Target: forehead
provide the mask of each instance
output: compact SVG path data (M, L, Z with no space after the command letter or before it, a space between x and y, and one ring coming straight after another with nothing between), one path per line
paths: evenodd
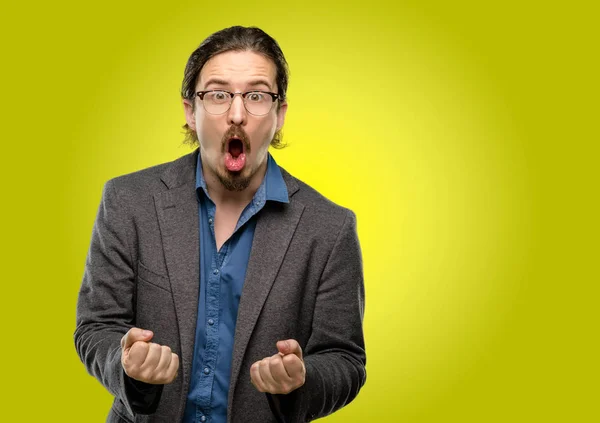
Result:
M260 54L249 51L230 51L224 53L218 54L207 61L201 71L198 80L198 87L205 88L214 81L219 81L221 86L224 81L229 85L244 85L249 84L256 85L262 81L271 91L276 85L276 69L274 63L268 58Z

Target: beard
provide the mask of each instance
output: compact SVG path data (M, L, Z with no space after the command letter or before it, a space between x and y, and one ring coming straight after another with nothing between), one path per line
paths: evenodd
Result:
M218 165L215 168L207 163L223 187L229 191L236 192L244 191L249 186L260 167L249 163L239 172L230 171ZM244 153L248 158L252 150L248 136L241 126L232 125L223 136L221 142L221 150L222 154L226 154L228 147L228 143L231 138L236 137L240 139L244 146ZM276 140L279 140L281 136L281 130L275 132L271 143Z
M230 191L239 192L245 190L249 186L253 176L256 172L252 172L248 175L242 175L241 172L231 172L226 170L222 173L219 171L216 173L217 177L221 183L226 189Z
M239 172L235 172L225 169L221 171L220 166L216 173L217 177L226 190L237 192L245 190L249 185L257 170L246 167ZM238 138L243 143L244 149L244 153L248 158L252 149L246 133L242 127L234 125L232 125L222 137L221 146L221 153L226 154L228 147L228 143L231 138Z

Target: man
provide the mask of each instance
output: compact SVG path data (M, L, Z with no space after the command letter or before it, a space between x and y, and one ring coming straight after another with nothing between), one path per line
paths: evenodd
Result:
M114 179L106 184L95 226L77 306L76 349L87 369L115 396L108 422L304 422L329 414L353 400L366 380L362 325L364 294L361 257L353 212L335 205L276 165L267 147L280 145L286 111L287 63L276 41L258 28L231 27L213 34L188 58L182 90L188 139L200 146L196 151L175 161Z

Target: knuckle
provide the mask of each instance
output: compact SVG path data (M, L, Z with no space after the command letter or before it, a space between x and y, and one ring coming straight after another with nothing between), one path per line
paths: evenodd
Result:
M153 369L147 372L147 379L153 383L160 383L161 379L161 374L156 372L155 369Z
M300 362L300 360L297 356L293 355L288 355L283 358L283 363L289 366L294 365L295 365Z
M131 345L131 351L136 351L140 352L142 351L146 351L149 349L147 343L143 341L137 341Z
M152 375L152 376L155 383L162 384L166 383L166 377L163 372L157 372Z
M152 373L146 370L142 370L144 371L140 371L137 375L139 377L134 377L137 379L144 382L152 382Z
M127 363L122 363L122 367L124 371L129 377L133 377L132 371L131 367L126 364Z
M122 363L124 370L129 373L134 372L137 370L138 366L134 363L129 360L124 360Z
M139 365L136 365L138 364L130 361L132 360L124 359L122 362L122 366L127 375L131 376L132 377L138 373L139 373Z

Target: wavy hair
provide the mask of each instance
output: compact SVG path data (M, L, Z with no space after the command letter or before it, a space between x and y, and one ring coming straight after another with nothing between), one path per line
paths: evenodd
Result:
M276 81L279 95L281 96L277 106L279 110L281 100L285 102L289 76L289 70L287 62L281 49L276 40L260 29L256 27L233 26L214 33L204 40L201 44L190 56L185 68L181 91L182 98L189 100L195 108L195 89L200 72L208 60L219 54L231 51L251 51L262 55L272 60L276 68ZM186 124L182 126L186 134L184 142L193 146L198 144L197 133ZM275 148L282 148L286 146L282 140L281 130L275 133L271 146Z

